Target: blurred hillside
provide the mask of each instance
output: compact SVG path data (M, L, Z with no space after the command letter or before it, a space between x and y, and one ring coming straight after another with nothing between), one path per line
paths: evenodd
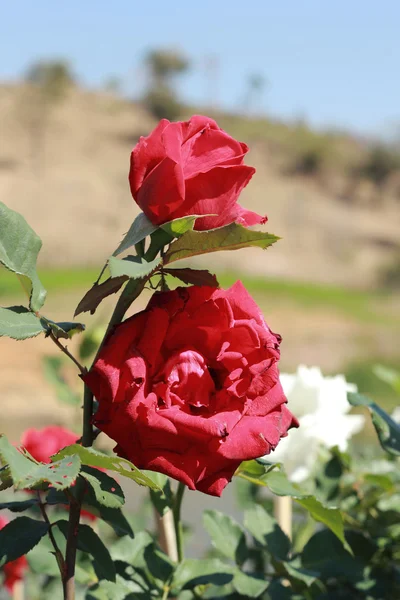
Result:
M400 169L396 151L386 147L376 147L345 134L312 132L305 124L290 125L261 119L223 114L211 114L225 130L250 146L248 162L258 170L241 199L243 205L269 217L268 230L284 238L265 254L250 250L238 253L222 253L218 258L218 269L247 270L255 274L356 286L376 286L386 279L394 282L400 279ZM44 241L40 261L41 266L100 266L117 245L138 211L130 195L127 177L131 149L141 135L147 135L157 121L141 106L121 99L115 92L92 93L72 86L61 100L50 107L39 103L31 85L0 85L0 199L23 215ZM184 110L180 118L188 117L200 109Z

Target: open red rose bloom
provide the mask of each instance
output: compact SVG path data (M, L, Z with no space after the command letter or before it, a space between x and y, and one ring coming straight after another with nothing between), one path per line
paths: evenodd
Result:
M38 430L34 428L30 428L24 432L21 438L21 444L32 456L36 460L45 463L50 463L50 457L55 454L63 448L69 445L77 442L79 436L68 430L60 426L54 425L50 425Z
M32 456L36 460L40 462L47 463L51 463L51 456L55 454L65 447L69 445L77 443L79 438L75 433L63 427L56 425L49 425L39 430L34 428L30 428L25 431L21 438L21 446L27 450ZM97 517L87 510L83 509L81 511L82 516L93 522ZM99 468L100 472L105 469Z
M239 281L227 291L208 287L191 287L155 294L146 309L117 326L106 342L96 363L84 379L99 402L99 408L94 420L96 426L117 442L115 452L132 461L137 467L161 472L179 480L192 489L219 496L241 462L268 454L297 422L286 406L286 400L279 379L278 367L280 337L269 330L259 309Z
M152 223L157 225L188 215L211 215L196 220L195 230L207 230L223 226L235 222L247 226L266 222L267 218L245 209L237 203L240 193L249 182L256 169L244 164L244 158L248 150L247 145L237 141L220 128L214 120L204 116L194 116L187 122L170 122L163 118L149 136L140 138L139 142L132 151L129 179L132 195L137 203Z

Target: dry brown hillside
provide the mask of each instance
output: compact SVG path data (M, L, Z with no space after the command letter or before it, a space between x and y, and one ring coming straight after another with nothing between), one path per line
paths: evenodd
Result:
M0 89L0 200L23 214L44 241L40 264L56 266L100 264L116 246L138 211L130 195L127 179L130 150L140 135L147 135L155 122L142 108L110 95L71 90L65 99L46 116L45 126L41 127L27 87L2 85ZM268 230L284 238L265 254L257 252L225 253L218 256L219 266L237 270L243 267L257 273L301 279L365 286L375 284L386 267L394 261L399 252L400 202L389 194L375 203L373 193L365 182L367 202L345 202L335 191L336 180L335 173L329 173L329 183L309 177L289 175L282 166L281 156L275 150L277 140L262 140L257 134L257 124L241 120L244 141L250 141L251 151L248 161L257 168L257 173L243 195L242 201L247 207L269 216ZM231 126L226 118L221 118L229 132L236 136L237 124ZM342 166L346 161L347 146L340 155ZM353 155L362 149L354 142L351 148ZM357 187L357 194L363 199L363 188Z

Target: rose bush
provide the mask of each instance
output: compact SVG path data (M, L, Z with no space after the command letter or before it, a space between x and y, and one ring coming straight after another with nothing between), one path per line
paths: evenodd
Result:
M247 145L237 141L220 128L214 120L204 116L193 116L189 121L172 123L165 119L161 121L148 137L142 137L132 152L129 179L132 195L139 206L153 224L158 225L183 216L192 215L215 215L198 219L195 224L195 230L205 230L219 227L235 222L248 226L265 222L266 218L243 208L237 203L238 197L255 172L254 168L243 164L244 157L248 151Z
M15 560L7 563L2 567L1 566L1 571L3 571L4 585L10 594L12 594L15 584L20 581L23 580L26 569L27 571L28 565L27 560L25 556L21 556ZM9 521L4 516L0 515L0 530L7 525Z
M285 406L286 400L279 379L278 366L280 337L272 332L266 324L260 310L241 283L237 283L227 291L208 287L191 287L155 294L146 309L117 326L107 340L94 366L84 378L99 402L99 408L95 418L95 425L117 442L115 451L139 467L164 473L179 480L192 489L219 496L241 462L261 456L271 451L290 428L297 425L297 421Z

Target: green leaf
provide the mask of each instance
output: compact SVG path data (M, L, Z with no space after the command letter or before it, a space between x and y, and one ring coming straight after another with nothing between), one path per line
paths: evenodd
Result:
M214 547L225 556L233 560L240 565L244 563L248 556L248 552L246 544L245 535L243 529L229 516L215 510L206 510L203 514L203 520L204 526L211 538Z
M330 501L337 496L340 489L339 484L344 471L342 462L338 455L333 455L332 458L323 465L316 479L317 488L319 497L326 501Z
M235 572L235 568L227 565L218 559L184 559L178 566L174 574L171 586L172 590L188 589L192 589L198 585L211 584L221 586L232 581Z
M364 406L368 408L371 414L372 421L375 427L381 446L389 453L396 456L400 456L400 425L395 422L384 410L367 397L357 393L347 393L348 400L352 406Z
M23 216L7 207L0 201L0 263L4 265L7 269L19 275L20 280L27 292L30 299L30 308L34 311L39 311L43 305L46 297L46 291L40 281L36 271L36 262L42 243L40 239L27 223Z
M94 284L91 289L87 292L79 303L74 313L75 317L80 314L86 312L90 312L90 314L94 314L101 301L110 295L117 292L129 278L126 276L119 276L121 277L109 278L101 284Z
M84 330L85 326L80 323L64 322L56 323L44 317L38 317L31 311L25 307L21 306L14 306L6 308L0 308L0 336L7 336L17 340L21 340L36 336L41 333L48 335L51 331L56 338L70 338L73 334Z
M129 256L123 259L119 259L114 257L110 257L109 262L109 267L111 275L114 278L122 276L126 276L132 279L138 279L149 275L160 265L162 258L158 257L148 263L143 257L133 256Z
M41 319L37 317L34 313L22 306L13 306L6 308L0 308L0 337L5 336L18 340L22 340L36 336L41 333L46 332Z
M150 245L146 253L146 259L149 261L153 260L157 255L165 246L169 245L174 238L162 229L158 229L151 234Z
M268 514L266 510L261 506L257 504L245 511L244 520L244 525L257 541L268 550L271 555L278 560L285 560L288 556L291 544L289 539L272 516Z
M121 487L116 480L98 469L84 465L82 468L80 474L88 483L93 491L95 497L98 502L103 505L110 508L119 508L124 505L125 501L124 494Z
M143 557L147 568L151 575L162 582L167 582L170 578L176 566L167 555L157 548L154 542L151 544L146 546Z
M4 465L8 465L11 477L13 480L14 484L24 480L29 476L33 469L37 466L37 462L29 459L16 449L8 440L5 435L0 435L0 458L3 464Z
M23 454L10 444L6 437L3 434L0 438L0 457L4 464L8 465L15 489L27 489L36 487L43 484L49 484L55 488L60 490L71 486L75 481L79 473L81 463L78 456L72 456L58 460L50 464L39 463Z
M262 480L269 489L275 494L279 496L285 496L300 497L304 495L300 489L296 485L291 483L284 472L274 470L269 472L262 476Z
M279 496L290 496L299 504L308 511L314 520L321 522L331 529L348 550L350 550L344 536L344 531L343 518L339 509L324 506L321 502L311 495L303 492L298 486L290 482L284 472L273 470L258 478L252 480L255 484L268 487L273 493ZM249 479L245 474L239 472L238 476Z
M340 576L350 577L353 576L357 579L361 575L363 567L362 562L357 557L355 558L350 554L334 535L331 531L325 529L314 534L305 546L301 555L301 561L304 568L321 573L323 577Z
M140 213L134 220L131 226L118 247L114 252L112 256L117 256L126 250L132 247L152 233L157 229L157 226L152 224L149 220L144 213Z
M288 562L283 562L282 564L289 577L300 581L306 584L307 587L309 587L317 580L319 576L319 572L308 569L303 568L300 561L299 557L295 557L297 558Z
M367 483L377 487L384 491L395 490L394 483L390 477L386 475L374 474L365 474L362 479Z
M43 320L48 330L48 333L52 332L52 333L57 339L61 338L66 339L71 339L75 334L83 332L85 329L85 325L81 323L73 322L59 322L57 323L46 318L42 317L42 321Z
M43 363L44 375L47 381L52 385L55 390L58 400L68 405L79 406L81 403L81 397L73 391L65 379L62 372L63 365L64 363L62 358L57 356L45 356L43 359Z
M8 466L3 466L5 467L0 468L0 491L3 491L13 486L13 482L10 470Z
M9 510L13 512L22 512L38 504L38 498L31 498L26 500L20 501L12 501L8 502L0 503L0 510Z
M235 475L239 475L241 473L245 473L249 475L255 476L257 478L266 474L266 468L264 464L265 463L261 463L256 460L251 460L249 461L243 461L238 468L235 473ZM271 465L275 468L277 465Z
M99 503L96 499L92 491L91 490L87 492L84 498L82 507L90 513L106 522L114 531L118 537L128 536L132 539L134 535L132 528L121 509L117 508L109 508Z
M133 480L140 485L146 486L152 489L159 489L152 479L143 473L128 460L115 456L109 456L94 449L81 446L78 443L65 448L56 454L52 459L58 459L77 454L84 465L104 468L118 473Z
M157 484L160 489L158 490L150 490L150 495L153 506L155 507L158 513L162 516L172 508L174 500L169 477L161 473L151 472L151 476L153 481Z
M63 490L73 485L80 471L81 464L78 456L72 456L64 459L47 464L40 463L34 466L34 468L25 480L19 481L17 486L14 481L14 485L17 489L34 488L44 483L50 485L58 490Z
M155 542L147 531L140 531L135 537L133 541L126 537L122 538L112 545L111 550L111 554L114 561L121 561L135 566L135 568L139 568L140 564L140 558L143 558L146 547L147 547ZM144 559L142 565L145 565Z
M204 286L215 287L219 287L219 284L215 275L206 270L199 270L188 268L184 268L182 269L164 269L164 273L172 276L178 279L184 283L190 285Z
M103 542L90 526L81 524L80 523L78 533L78 540L77 545L78 549L91 555L94 560L96 572L100 572L104 579L115 582L116 580L116 576L115 567L109 552ZM67 520L60 520L55 523L67 539L69 525Z
M48 492L47 490L46 503L51 506L59 504L64 505L68 502L67 497L64 491L60 490L57 490L53 488L49 488ZM70 491L72 494L72 489Z
M238 569L235 572L233 580L233 585L237 592L247 598L257 598L262 595L267 588L270 583L263 578L258 578L253 575L247 574L242 571Z
M43 521L39 521L23 516L15 519L8 523L5 527L0 530L0 567L8 562L12 561L29 552L41 539L49 531L49 525Z
M305 508L315 520L320 522L327 526L336 536L342 543L345 548L350 552L352 552L346 541L344 534L344 527L342 514L339 509L335 508L326 507L318 500L313 495L308 497L300 498L295 498L296 502Z
M251 230L236 223L235 223L216 229L208 231L188 231L177 240L172 243L169 248L164 257L165 264L169 264L178 260L191 257L202 254L223 250L234 250L252 246L260 247L264 249L276 242L279 238L271 234Z
M294 594L290 587L281 583L280 581L275 579L270 584L267 589L267 593L265 595L265 600L306 600L306 597L302 595L294 595ZM312 599L308 596L307 600L311 600ZM335 600L331 598L330 600Z
M178 218L160 225L160 228L173 238L177 238L181 236L188 231L193 230L195 224L196 218L203 218L211 215L190 215L184 217Z
M85 600L124 600L129 598L133 600L141 596L130 595L130 587L122 581L117 581L117 583L109 581L102 581L89 588L86 594Z

